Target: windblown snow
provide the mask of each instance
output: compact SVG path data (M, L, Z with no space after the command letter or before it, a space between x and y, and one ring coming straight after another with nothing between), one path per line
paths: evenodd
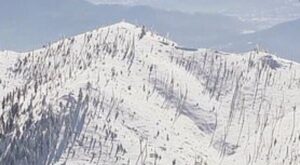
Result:
M48 164L89 165L218 165L300 165L300 64L277 57L268 53L257 50L242 54L235 54L220 52L208 49L192 49L181 47L175 43L144 28L123 22L62 40L35 51L24 53L0 52L0 165L44 165Z

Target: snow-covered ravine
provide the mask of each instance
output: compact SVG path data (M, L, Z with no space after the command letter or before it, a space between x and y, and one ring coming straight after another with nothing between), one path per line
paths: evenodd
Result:
M123 22L56 42L36 51L24 53L0 52L0 165L31 165L58 164L81 165L86 164L109 165L115 164L126 165L265 165L300 165L300 64L279 58L265 52L255 51L239 54L232 54L206 49L193 49L183 48L171 41L141 27Z

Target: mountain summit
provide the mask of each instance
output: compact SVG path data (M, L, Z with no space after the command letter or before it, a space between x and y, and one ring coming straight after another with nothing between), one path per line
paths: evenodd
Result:
M270 164L299 164L300 126L298 120L300 116L299 110L300 102L300 67L298 63L282 59L262 51L257 50L241 54L234 54L205 49L194 49L182 47L173 42L150 31L145 27L140 27L124 22L61 40L37 50L25 53L4 52L0 53L0 164L23 165L70 164L85 164L108 165L115 164L192 165L209 165L226 164L230 165L253 164L261 165Z

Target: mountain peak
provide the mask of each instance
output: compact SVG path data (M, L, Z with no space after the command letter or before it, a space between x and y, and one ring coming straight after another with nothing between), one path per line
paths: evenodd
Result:
M136 29L137 27L137 26L124 20L121 21L112 25L114 27L118 27L130 29Z

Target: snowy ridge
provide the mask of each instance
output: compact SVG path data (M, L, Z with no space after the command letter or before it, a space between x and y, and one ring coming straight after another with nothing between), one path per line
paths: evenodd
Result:
M223 164L234 165L249 164L296 165L300 163L300 126L299 122L300 114L298 108L300 104L300 64L282 59L264 52L254 51L242 54L232 54L205 49L197 49L182 48L175 43L140 27L123 22L62 40L36 51L20 54L9 52L0 53L0 97L1 101L0 118L0 164L93 164L104 165L117 164L208 165Z

